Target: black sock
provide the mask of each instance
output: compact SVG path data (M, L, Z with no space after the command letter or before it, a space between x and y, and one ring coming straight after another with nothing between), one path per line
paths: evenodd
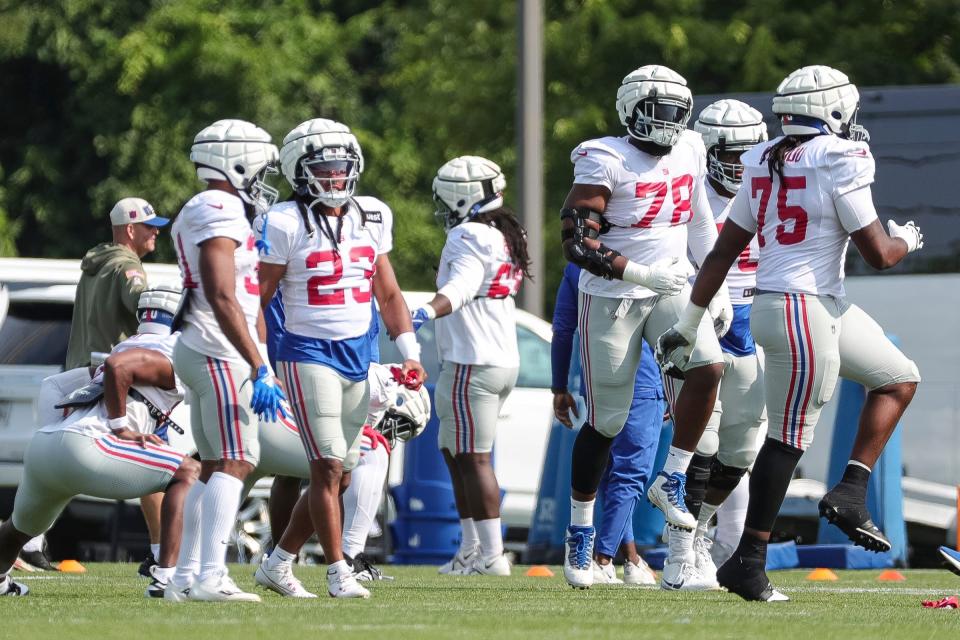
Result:
M803 453L801 449L796 448L768 437L757 455L750 481L750 494L745 523L746 527L763 532L771 532L794 471Z
M574 491L586 494L595 493L599 486L602 475L606 467L613 439L605 436L596 431L591 424L586 423L581 427L574 444L572 454L571 485Z
M695 518L699 517L700 509L705 497L710 476L712 464L715 456L706 456L694 453L686 471L686 494L685 501L687 508Z
M748 532L744 532L739 543L735 553L743 559L761 559L765 560L767 552L768 541L755 536Z
M871 472L859 464L848 463L846 467L840 483L835 487L834 491L839 491L845 494L857 497L861 499L865 499L868 483L870 478Z

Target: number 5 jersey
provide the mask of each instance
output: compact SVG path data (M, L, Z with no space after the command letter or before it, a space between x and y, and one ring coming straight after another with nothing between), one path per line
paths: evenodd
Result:
M513 263L503 235L500 231L486 224L466 222L449 231L441 256L437 279L437 289L454 287L465 304L459 310L435 321L436 338L440 360L463 364L486 365L508 368L520 366L516 334L514 297L522 280L522 272Z

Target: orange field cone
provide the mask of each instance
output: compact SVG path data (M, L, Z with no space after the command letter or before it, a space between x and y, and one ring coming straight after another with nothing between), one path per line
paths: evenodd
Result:
M540 565L530 566L525 575L531 577L553 577L554 573L546 566Z
M890 569L892 570L883 570L876 579L879 581L905 581L906 577L898 571Z
M58 565L58 569L60 572L75 573L83 573L87 571L84 566L76 560L71 559L61 561Z
M838 580L838 576L831 570L827 568L818 568L809 573L806 578L807 580L818 581L834 581Z

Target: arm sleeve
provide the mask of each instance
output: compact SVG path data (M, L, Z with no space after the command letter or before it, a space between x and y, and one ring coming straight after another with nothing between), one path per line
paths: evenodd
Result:
M741 188L731 203L727 219L733 222L744 230L757 233L757 225L750 208L749 198L744 188Z
M453 313L457 311L479 294L484 280L485 268L483 261L478 256L467 254L458 254L451 261L448 281L436 292L450 299Z
M568 379L573 348L573 338L577 323L577 282L579 271L575 266L569 265L565 270L557 293L553 317L553 332L551 344L552 388L567 388Z
M848 233L852 233L865 227L878 218L872 198L871 189L868 185L846 193L842 196L835 199L835 204L839 219L843 227Z
M706 185L703 176L699 176L695 181L692 196L692 204L693 217L688 225L688 247L698 265L703 265L706 257L712 249L716 241L718 233L706 192Z

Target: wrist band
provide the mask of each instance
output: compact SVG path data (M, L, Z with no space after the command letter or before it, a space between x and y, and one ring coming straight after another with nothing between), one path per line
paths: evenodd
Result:
M420 346L416 339L414 332L406 332L397 336L395 341L398 349L405 360L420 360Z
M117 418L108 419L107 424L108 428L112 431L123 430L129 428L129 420L127 414Z

